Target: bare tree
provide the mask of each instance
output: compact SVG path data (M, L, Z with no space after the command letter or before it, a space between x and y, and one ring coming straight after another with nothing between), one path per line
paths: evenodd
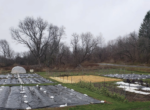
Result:
M117 48L115 49L117 54L120 56L123 56L125 59L125 56L127 60L128 58L128 61L132 61L132 62L136 61L137 57L137 50L138 44L137 43L138 39L138 35L134 32L131 33L126 36L122 38L121 37L117 39Z
M59 31L61 30L57 27L54 27L53 32L54 33L51 37L51 39L48 43L48 48L46 52L44 60L45 60L48 65L56 63L56 61L55 63L57 56L58 58L59 50L61 43L62 35L60 35L60 32L63 32L62 34L64 34L64 33L63 30Z
M81 36L77 35L79 34L74 34L72 35L73 37L71 41L71 42L73 49L73 54L74 62L76 66L79 64L80 64L86 60L88 60L97 46L99 42L99 40L95 38L94 39L92 34L88 32L89 33L81 34Z
M71 43L73 50L73 55L72 53L73 57L74 60L73 61L76 66L78 65L79 61L79 52L80 46L79 42L80 38L79 40L79 35L75 33L73 33Z
M13 58L14 52L10 47L7 41L5 40L0 40L0 52L3 57L6 58L10 59Z
M81 37L81 54L82 52L80 63L81 63L88 59L89 57L90 59L90 55L91 56L93 52L96 48L99 42L99 40L98 39L94 39L92 34L88 32L89 33L82 34Z
M141 37L143 38L139 38L138 44L139 48L139 57L141 62L144 62L149 63L150 57L150 39L149 38Z
M59 47L59 53L57 59L58 64L61 65L65 65L67 62L69 64L71 60L70 59L70 52L69 47L62 43L61 43Z
M41 59L42 57L45 53L48 47L48 43L51 42L51 41L54 36L59 37L57 36L62 36L64 33L64 28L58 28L58 27L53 25L49 25L47 21L45 21L41 18L33 19L35 18L28 17L23 20L25 21L21 21L19 24L18 29L16 29L12 28L11 31L12 38L18 42L19 43L23 44L27 47L28 47L30 51L38 61L38 64L41 65Z

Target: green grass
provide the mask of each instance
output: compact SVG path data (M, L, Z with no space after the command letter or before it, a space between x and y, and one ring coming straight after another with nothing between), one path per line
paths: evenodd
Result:
M88 107L89 108L85 108L83 109L88 109L90 110L91 107L91 110L94 106L95 109L92 110L100 110L98 109L107 110L114 110L112 109L119 110L124 110L133 109L133 110L137 108L145 108L149 107L150 110L150 102L125 102L127 103L118 100L116 99L111 98L103 95L104 94L99 94L93 91L91 91L86 88L80 88L77 86L69 84L62 84L65 86L73 89L77 91L88 95L94 98L101 100L105 100L109 103L107 104L94 104L90 106L89 104ZM84 106L79 106L81 107L77 107L80 108L82 110L83 107L86 107ZM99 108L100 107L102 108Z
M143 81L147 81L150 82L150 79L143 79Z
M102 69L92 70L78 71L71 71L57 72L48 72L50 73L38 72L38 74L39 74L46 78L49 76L53 76L57 77L55 76L66 75L72 76L85 75L98 75L113 74L117 74L115 73L120 74L133 74L131 73L138 74L150 74L150 72L146 72L138 70L134 70L134 71L123 68L117 69L119 68L115 69Z

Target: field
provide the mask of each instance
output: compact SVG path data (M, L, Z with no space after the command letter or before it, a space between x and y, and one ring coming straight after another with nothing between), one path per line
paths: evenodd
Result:
M39 75L44 77L44 78L52 80L52 81L56 83L52 84L41 84L41 86L48 85L55 85L62 84L62 86L66 86L66 87L87 95L94 98L95 99L101 100L105 100L107 102L103 104L93 104L76 106L59 108L40 108L37 110L101 110L99 109L104 110L150 110L150 95L146 96L142 95L138 95L134 93L126 92L122 89L121 88L117 88L117 84L116 86L115 82L122 80L121 79L105 77L103 77L103 75L108 74L117 74L115 73L122 74L129 74L133 73L138 74L149 74L149 72L147 71L140 70L139 68L132 70L132 67L130 70L125 68L104 68L100 69L91 70L75 71L60 71L42 72L38 72ZM146 79L142 80L145 81L149 82L150 81L149 79L145 80ZM33 85L24 85L27 86L35 86L35 84ZM4 85L7 86L13 86L11 85ZM17 85L18 86L21 84Z
M50 77L50 78L63 83L77 83L81 81L90 82L95 83L96 82L100 82L115 81L121 81L121 79L113 78L109 78L100 76L88 75L81 75L79 76L71 76L57 77Z
M85 79L84 77L85 75L90 76L97 76L101 77L102 75L109 74L117 74L115 73L122 74L129 74L133 73L138 74L150 74L149 72L150 71L146 69L134 68L126 68L120 67L114 68L108 67L110 68L105 67L107 68L104 68L93 70L76 71L59 71L43 72L39 72L38 74L46 78L50 79L54 81L58 84L62 84L62 85L75 90L76 91L77 91L92 97L96 99L103 100L107 101L106 102L105 104L94 104L78 106L69 107L59 108L47 108L43 109L41 108L40 110L85 110L130 110L150 110L150 96L138 95L133 93L127 92L119 88L117 88L115 82L117 81L111 81L107 82L106 79L106 78L107 77L102 78L102 82L91 82L95 80L96 79L89 80L85 82L82 81L82 79L80 83L80 78L81 80L83 75L83 79ZM73 77L76 77L79 76L78 83L71 83L70 82L70 77L72 77L72 82L73 82ZM59 78L59 80L55 79L52 78L55 77ZM150 81L149 79L145 80L145 79L142 81ZM64 77L64 83L62 83L63 79ZM105 82L104 83L104 78L105 78ZM68 75L68 79L67 81L67 77Z

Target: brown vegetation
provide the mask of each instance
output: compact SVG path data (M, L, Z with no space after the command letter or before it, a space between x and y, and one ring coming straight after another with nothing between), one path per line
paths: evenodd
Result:
M49 77L52 79L56 80L60 82L67 83L77 83L81 81L89 82L93 82L91 83L96 82L101 82L116 81L121 81L121 79L114 78L110 78L99 76L87 75L89 76L83 75L79 76L71 76L57 77Z

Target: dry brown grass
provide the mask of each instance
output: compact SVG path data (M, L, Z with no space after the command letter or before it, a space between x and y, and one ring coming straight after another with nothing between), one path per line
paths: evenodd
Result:
M95 63L83 62L85 63L80 64L84 67L97 67L98 66L99 68L99 64Z
M87 75L83 75L79 76L70 76L66 77L68 76L62 77L50 77L50 78L58 81L64 83L78 83L79 81L92 82L102 82L106 81L104 82L111 81L121 81L121 79L114 78L110 78L99 76L90 75L86 76Z
M3 69L0 69L0 74L2 74Z
M150 68L137 68L139 67L135 68L127 67L124 69L131 71L146 72L150 72Z

